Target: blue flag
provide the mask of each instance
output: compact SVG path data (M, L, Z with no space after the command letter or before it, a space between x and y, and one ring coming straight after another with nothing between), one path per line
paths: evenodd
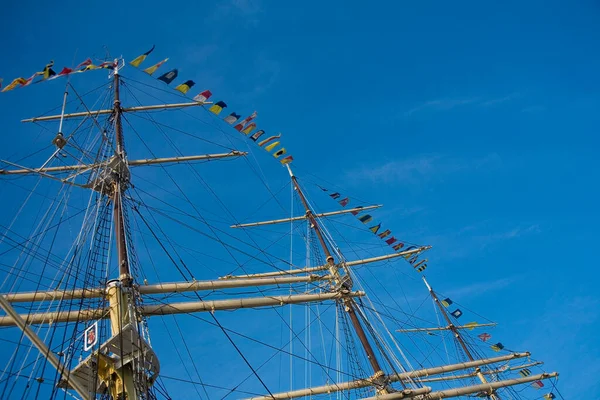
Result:
M157 78L157 79L162 81L166 83L166 84L170 84L173 80L177 78L178 74L178 70L176 69L174 69L164 74Z

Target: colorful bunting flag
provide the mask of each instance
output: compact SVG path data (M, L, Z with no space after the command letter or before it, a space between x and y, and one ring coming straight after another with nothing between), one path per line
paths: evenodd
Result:
M93 64L92 60L89 58L83 61L83 62L76 66L76 69L79 69L83 67L86 67ZM83 70L79 72L83 72L84 68Z
M262 147L266 144L273 140L277 139L281 137L281 134L277 134L279 135L272 136L266 139L265 139L258 143L259 146Z
M265 147L265 149L268 153L269 152L278 145L281 143L279 141L275 141L277 142L274 142Z
M32 82L34 78L39 74L41 73L36 73L33 75L25 81L25 83L20 86L29 86Z
M463 313L462 312L460 309L456 309L456 310L450 313L453 317L457 318L457 319L462 316Z
M216 115L219 115L222 110L227 107L226 103L222 101L218 101L218 102L212 105L208 110Z
M1 92L4 92L12 90L18 86L19 85L23 85L28 81L24 78L20 77L15 79L3 89L2 90Z
M391 232L389 229L377 235L379 236L379 237L383 239L384 238L391 234Z
M380 228L381 226L381 223L380 223L377 225L369 228L375 235Z
M397 251L401 249L404 245L404 243L400 242L396 244L393 247L393 249Z
M170 71L169 71L157 78L157 79L162 81L168 84L172 83L173 80L177 78L178 74L178 69L174 69Z
M499 371L503 372L507 370L508 370L509 366L509 363L507 363L503 365L498 368Z
M246 127L245 125L244 129L240 132L247 135L251 133L256 127L256 123L252 122L253 123L249 123Z
M354 210L356 211L351 211L351 214L355 216L359 214L362 211L360 210ZM362 207L364 206L358 206L354 208L360 209L364 208Z
M339 201L339 203L342 207L346 207L349 202L349 198L347 197Z
M284 165L285 165L292 162L293 161L293 157L291 155L286 157L285 157L280 160L281 164Z
M488 333L483 333L479 335L478 334L478 338L484 342L485 342L491 339L492 336Z
M229 116L225 117L224 120L225 122L231 125L236 122L240 117L241 119L241 115L239 115L234 112L232 112Z
M72 69L67 67L63 67L63 69L54 77L57 78L63 76L65 76L70 74L74 71Z
M531 375L531 371L529 369L525 368L521 370L520 369L519 373L521 376L526 377L530 375Z
M448 307L453 304L453 301L449 298L447 298L443 300L442 299L441 303L443 306L447 308Z
M333 193L329 195L332 199L337 199L342 196L340 194L336 192L337 193Z
M477 328L478 323L476 322L471 322L464 324L464 327L468 328L469 330L473 330L476 326Z
M415 249L419 248L418 247L414 245L412 245L410 246L404 250L405 252L408 251ZM407 259L409 258L412 253L410 254L408 254L403 257Z
M366 214L358 218L364 225L372 220L372 216L368 214Z
M174 89L184 94L186 94L195 84L195 82L191 80L189 80L175 87Z
M497 344L491 345L491 349L497 352L498 352L503 349L504 349L504 345L502 343L498 342Z
M116 67L117 63L116 61L108 61L101 63L98 67L98 68L113 69Z
M277 158L278 158L286 153L286 149L284 148L282 148L280 149L274 153L273 154L274 157Z
M153 45L151 49L139 56L130 62L130 66L131 65L137 68L155 48L155 45Z
M388 239L384 241L389 245L393 245L392 244L397 241L397 239L392 236Z
M543 396L545 400L552 400L556 398L556 397L553 393L549 393Z
M193 100L197 102L204 102L210 98L212 94L209 89L204 91L194 97Z
M251 140L256 141L265 133L264 130L259 130L250 136L250 138Z
M414 265L413 264L413 268L417 269L418 271L420 266L428 261L428 259L425 259Z
M533 381L532 385L534 388L539 389L543 387L544 387L544 385L542 381L539 380L534 382Z
M257 116L257 112L255 110L251 115L247 117L242 121L233 128L241 132L243 128Z
M78 71L79 73L88 71L93 70L101 68L100 67L96 65L90 63L83 68Z
M427 264L423 264L416 267L414 268L418 271L416 272L421 272L425 270L427 268Z
M42 76L42 80L45 80L57 74L55 72L52 68L54 66L54 62L52 59L44 68L41 72L37 73L36 74L36 75L40 75Z
M151 75L159 68L170 59L168 58L167 58L163 60L154 65L143 70L145 72L150 75Z

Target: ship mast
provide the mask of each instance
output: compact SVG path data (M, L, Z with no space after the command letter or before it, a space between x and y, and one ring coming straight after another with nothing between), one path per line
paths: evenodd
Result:
M454 336L462 348L465 354L470 361L474 361L475 359L472 354L462 336L459 329L454 325L447 314L445 307L441 303L437 295L432 288L428 283L424 275L422 278L424 282L427 287L432 298L439 309L442 315L446 321L448 325L448 329L454 334ZM477 377L478 377L482 384L487 384L488 382L484 375L482 373L479 367L475 367L475 373ZM500 398L494 390L490 389L489 395L487 396L493 400L500 400Z
M115 59L115 67L113 76L114 82L114 113L116 148L116 156L120 165L115 171L115 179L113 183L113 213L119 272L119 281L111 281L108 286L107 295L110 306L110 315L111 331L113 337L121 335L124 326L134 322L131 317L133 312L132 301L133 288L126 243L126 233L122 207L122 196L127 187L129 176L126 163L121 116L122 113L120 99L118 63ZM127 363L115 370L117 377L109 387L113 399L123 398L132 399L138 399L134 382L133 363Z
M126 241L121 200L122 194L125 190L128 179L127 175L119 173L114 184L115 188L113 198L114 208L113 208L117 247L118 251L118 258L120 278L122 282L129 276L129 263L126 246ZM125 163L125 158L126 154L124 148L121 105L120 101L119 76L118 66L116 66L114 72L114 114L115 126L116 148L116 155L121 163Z
M306 211L306 217L315 233L326 258L330 275L333 277L333 281L339 289L346 286L349 290L351 286L351 281L346 277L342 277L331 253L326 243L318 223L311 210L299 184L288 163L287 168L294 186ZM352 297L343 297L344 308L350 318L353 327L359 339L374 372L372 379L376 381L385 377L385 373L383 372L364 330L356 314L356 303ZM388 393L385 383L377 387L378 396Z

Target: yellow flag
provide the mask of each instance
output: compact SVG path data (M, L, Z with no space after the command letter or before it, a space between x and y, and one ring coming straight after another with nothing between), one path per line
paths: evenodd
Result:
M144 68L144 72L149 73L147 74L151 75L161 66L166 62L168 61L168 58L165 59L154 65L145 69Z
M272 155L276 158L278 158L283 155L286 154L286 149L284 148L281 148Z
M469 328L471 330L472 330L479 324L476 322L469 322L464 325L464 327Z
M278 145L281 143L278 141L275 142L265 147L265 150L269 152Z
M292 162L293 161L293 157L291 155L281 159L280 162L283 165L285 165Z
M252 130L254 130L256 127L256 123L251 123L247 125L241 132L245 134L250 134Z
M189 80L175 87L175 90L179 91L184 94L186 94L190 89L192 87L195 85L195 82L191 80Z
M135 67L139 67L139 66L154 49L155 47L155 45L153 45L151 49L148 51L137 57L129 63L131 65Z
M15 79L0 92L4 92L12 90L18 86L19 85L23 85L28 82L27 81L25 78L20 77Z
M227 107L226 103L225 103L222 101L218 101L218 102L212 105L208 110L216 115L219 115L222 110Z

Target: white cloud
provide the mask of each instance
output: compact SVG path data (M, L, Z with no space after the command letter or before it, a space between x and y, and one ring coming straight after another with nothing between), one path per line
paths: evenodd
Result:
M502 161L497 154L493 153L480 158L470 160L454 158L438 155L419 155L415 157L407 159L386 162L380 165L370 165L346 172L347 176L356 182L361 181L369 181L373 183L390 183L397 182L414 183L421 182L435 178L452 174L465 170L475 170L484 167L488 168L499 165Z
M418 112L430 109L441 111L442 110L449 110L457 107L475 103L479 101L479 98L458 98L456 99L441 99L429 101L422 104L409 110L405 114L405 116L409 116Z
M517 226L507 229L490 229L490 221L483 221L479 223L468 225L458 230L432 235L423 235L421 242L433 245L439 257L447 260L463 258L470 255L478 253L492 245L503 242L540 233L542 230L539 224L526 224Z
M464 299L470 296L490 293L490 292L504 288L517 281L519 279L518 275L513 277L504 278L491 281L481 282L471 284L446 291L445 294L451 298L462 298Z
M520 93L515 92L508 95L496 98L466 97L468 98L447 98L428 101L405 112L403 116L408 117L416 113L429 110L436 111L447 111L456 108L469 105L489 107L504 103L519 97Z

